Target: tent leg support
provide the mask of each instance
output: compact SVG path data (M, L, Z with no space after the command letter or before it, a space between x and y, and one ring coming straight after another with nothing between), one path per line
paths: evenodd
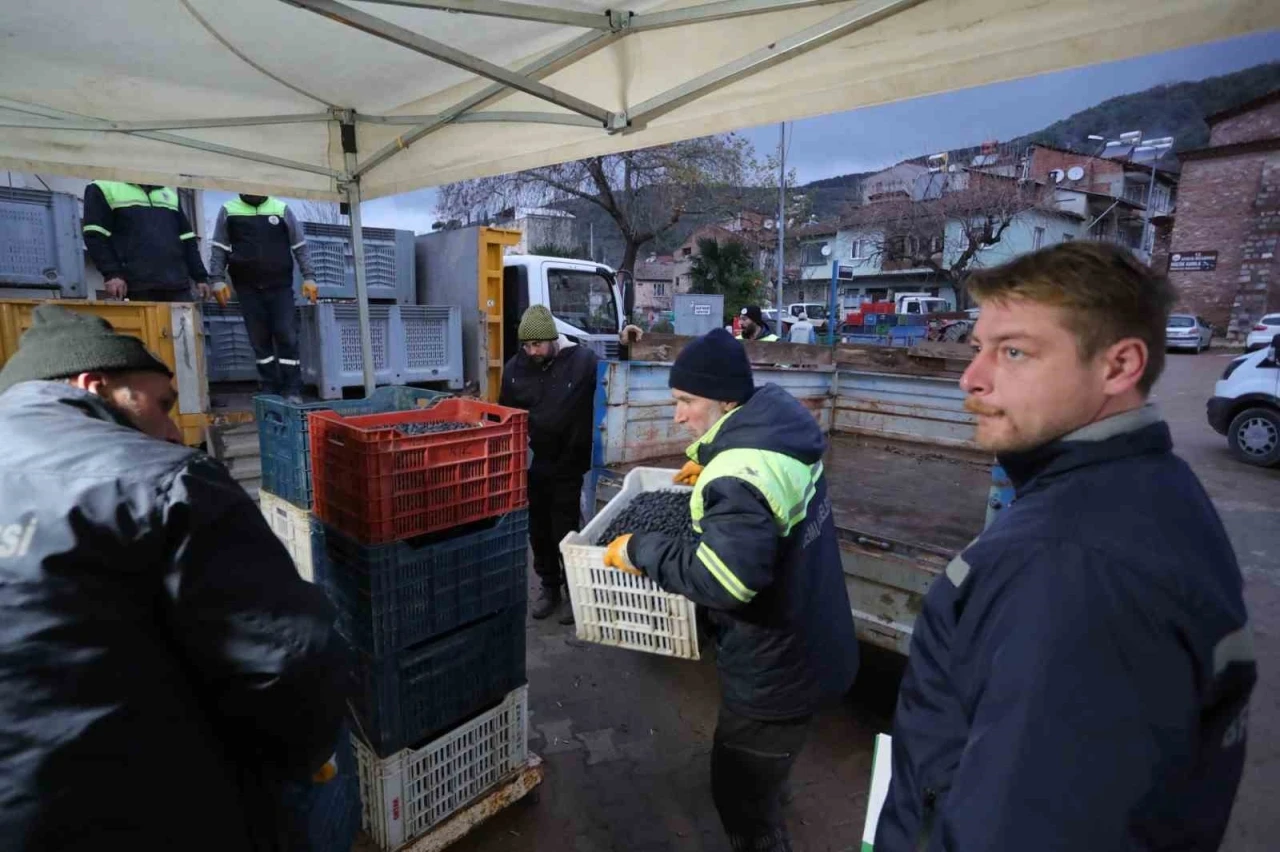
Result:
M355 268L355 276L364 386L366 398L373 395L375 388L375 367L372 352L370 310L368 296L365 257L360 206L361 199L358 179L345 186L350 211L349 216L352 232L353 260Z

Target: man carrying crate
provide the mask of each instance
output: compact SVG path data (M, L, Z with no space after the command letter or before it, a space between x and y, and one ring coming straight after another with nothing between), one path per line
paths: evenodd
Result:
M522 348L504 367L499 404L528 411L529 439L533 457L528 476L530 534L535 568L542 584L541 594L530 609L533 619L545 619L561 607L563 600L564 569L558 545L565 535L581 526L580 498L584 473L591 468L593 410L598 358L593 351L560 338L552 312L543 305L531 305L523 315L517 332ZM559 622L573 624L572 611L567 607Z
M712 795L734 852L785 852L791 848L782 812L782 789L806 737L812 715L826 701L849 690L858 668L858 652L822 461L827 443L809 410L776 384L755 388L744 346L719 328L687 345L674 362L669 381L676 403L675 420L699 436L687 451L690 459L674 481L694 486L690 506L696 538L692 541L656 533L625 534L609 544L605 561L609 566L640 575L707 608L718 639L717 663L723 693L711 757Z

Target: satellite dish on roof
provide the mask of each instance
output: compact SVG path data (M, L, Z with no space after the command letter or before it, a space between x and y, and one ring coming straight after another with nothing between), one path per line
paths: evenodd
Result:
M1085 173L1084 169L1080 166L1072 166L1066 173L1068 180L1077 181L1083 178Z
M821 253L823 257L829 257L831 254L831 248L829 244L824 243L821 249Z
M771 230L775 228L775 221L772 219L765 219L763 223L763 227L767 230Z
M1052 169L1049 173L1050 179L1055 183L1061 183L1065 176L1064 171L1060 169Z

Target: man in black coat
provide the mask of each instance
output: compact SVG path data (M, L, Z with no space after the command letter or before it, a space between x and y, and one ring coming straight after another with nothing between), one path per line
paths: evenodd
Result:
M33 324L0 375L0 716L0 847L17 852L86 849L274 850L288 848L292 820L281 809L282 784L308 780L333 752L345 701L346 651L333 626L334 611L319 589L303 581L253 502L216 461L184 445L168 413L176 401L168 368L134 338L117 334L105 320L46 304L36 309Z
M529 472L530 534L535 570L541 581L541 593L530 609L533 619L545 619L559 609L564 598L561 588L565 580L559 544L566 534L581 527L580 498L584 473L591 468L594 406L598 358L591 349L560 340L551 310L540 304L528 307L517 331L523 349L505 364L499 404L529 411L529 439L533 457ZM560 619L562 624L573 624L572 612L566 607Z
M1176 296L1168 283L1114 244L1077 240L972 275L966 287L982 307L973 337L975 358L961 379L980 445L994 452L1015 485L1016 499L983 534L951 562L931 587L915 625L907 672L899 693L892 743L892 779L876 835L875 852L1146 850L1212 851L1221 843L1243 767L1250 695L1256 676L1239 567L1215 509L1189 466L1173 454L1169 428L1146 398L1163 368L1166 318Z

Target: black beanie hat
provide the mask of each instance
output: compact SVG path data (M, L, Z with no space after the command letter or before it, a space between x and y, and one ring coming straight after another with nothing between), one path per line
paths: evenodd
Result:
M0 394L19 382L68 378L87 372L101 372L150 371L172 376L170 369L147 349L138 338L117 333L108 321L92 314L70 310L50 303L39 305L32 313L33 324L21 337L18 349L0 371Z
M700 397L727 402L743 403L750 397L754 389L751 366L743 345L723 329L717 328L687 344L677 357L669 375L669 387Z

